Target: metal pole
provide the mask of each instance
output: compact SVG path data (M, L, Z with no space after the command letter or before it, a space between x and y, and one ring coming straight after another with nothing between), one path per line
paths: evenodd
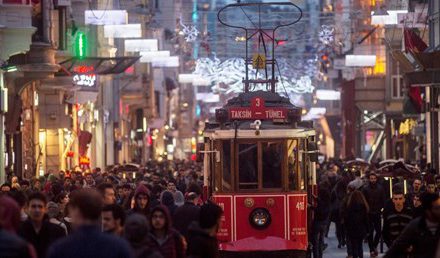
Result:
M4 183L6 179L5 168L5 138L4 129L5 131L4 124L4 112L6 112L6 110L0 110L0 184ZM0 68L0 91L4 93L4 75L2 70ZM7 96L4 96L1 100L1 102L7 100Z

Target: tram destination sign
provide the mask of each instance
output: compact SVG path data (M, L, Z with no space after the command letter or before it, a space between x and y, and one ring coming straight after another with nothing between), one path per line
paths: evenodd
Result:
M257 97L252 99L250 107L230 107L228 111L229 113L229 118L232 120L283 120L287 119L288 108L279 107L266 107L263 98Z

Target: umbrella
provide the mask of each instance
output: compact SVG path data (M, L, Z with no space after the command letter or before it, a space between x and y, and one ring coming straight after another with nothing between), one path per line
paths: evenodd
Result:
M379 175L383 177L402 177L405 179L413 179L419 176L420 175L420 171L416 168L414 166L408 165L406 164L401 161L398 161L393 164L388 164L381 167L378 170Z

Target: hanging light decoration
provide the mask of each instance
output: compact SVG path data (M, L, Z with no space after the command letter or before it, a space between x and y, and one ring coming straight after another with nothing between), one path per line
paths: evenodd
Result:
M331 44L334 40L334 35L335 29L333 26L327 25L322 25L320 30L318 34L319 38L319 41L324 44L327 45Z
M213 86L212 90L215 92L225 93L225 94L242 92L243 88L242 80L245 76L246 72L244 59L240 58L230 58L222 61L214 55L214 58L199 58L196 62L196 67L193 73L210 81ZM280 82L277 88L279 92L288 93L296 93L300 94L313 92L314 87L311 79L314 75L301 75L292 71L299 70L296 69L284 59L279 59L278 62L279 74L278 78ZM259 71L258 72L249 65L249 74L255 75L256 78L263 79L264 77L264 73ZM261 88L255 88L252 90L257 90ZM260 87L265 87L261 85Z
M195 25L187 25L183 24L182 19L180 19L180 25L182 28L181 33L184 38L185 38L186 42L194 42L196 41L198 36L200 33L198 29L197 29Z

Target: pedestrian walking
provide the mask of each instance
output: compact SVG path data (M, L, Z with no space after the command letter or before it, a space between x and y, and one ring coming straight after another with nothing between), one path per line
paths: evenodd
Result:
M346 245L345 235L345 231L343 227L342 220L340 213L341 207L344 199L348 192L346 191L348 183L348 178L344 175L337 183L331 192L331 196L330 200L331 204L331 213L330 215L331 221L335 223L336 233L337 238L338 242L338 248L341 248Z
M319 189L317 200L317 205L314 211L314 217L312 229L312 235L313 257L316 258L322 258L324 247L325 245L324 240L324 236L326 231L330 216L330 184L326 181L320 183L318 187Z
M399 189L393 191L392 200L393 205L389 208L386 208L383 213L383 239L389 249L393 243L400 235L403 231L406 226L410 223L413 218L413 216L411 208L405 205L405 199L403 191Z
M171 216L174 216L175 211L178 207L175 203L175 201L172 193L168 191L164 191L162 194L161 199L161 204L167 207Z
M107 183L103 183L99 185L98 186L97 188L99 192L100 192L103 199L103 201L104 205L108 205L115 204L116 202L116 195L115 190L112 184ZM91 188L93 187L87 184L88 185L83 188Z
M216 237L218 231L220 227L221 219L222 214L223 216L223 210L218 205L209 202L201 206L200 211L199 219L198 223L193 223L189 229L188 236L188 248L187 252L188 258L219 258L218 241Z
M369 210L369 219L370 227L368 237L368 241L370 252L371 257L378 257L378 252L377 247L379 243L381 236L382 229L381 222L381 212L385 205L385 191L383 187L378 183L378 178L376 172L370 172L369 177L369 183L362 189L362 193L363 193L368 204Z
M38 258L44 258L50 245L54 243L57 240L66 236L66 231L61 227L50 222L47 213L47 200L45 195L40 192L36 192L29 196L28 207L29 218L24 222L22 224L19 230L19 235L33 245L36 250Z
M148 236L150 230L147 218L140 214L133 214L128 217L124 226L124 238L129 242L131 247L132 247L134 258L164 258L159 252L153 250L150 246Z
M152 228L149 234L149 239L150 245L152 249L161 253L164 258L180 258L185 257L184 239L182 235L172 228L172 223L168 208L162 205L159 205L152 209L150 223Z
M187 193L185 198L186 200L183 206L178 207L175 212L173 218L173 224L176 230L177 230L188 240L188 228L193 222L197 222L199 219L200 211L200 207L196 205L198 200L198 196L195 192Z
M349 195L344 213L344 225L346 229L347 237L350 241L351 255L354 258L363 258L363 241L367 234L369 229L368 225L369 217L369 206L364 196L361 191L356 190Z
M108 233L113 234L117 236L122 236L123 232L123 228L125 220L125 214L124 210L120 206L116 204L111 204L113 205L107 205L103 208L101 213L102 227L102 231Z
M5 196L1 196L0 199L0 257L15 258L36 258L37 256L35 249L27 242L22 238L17 235L17 231L19 227L20 223L20 209L18 205L12 198Z
M95 189L84 189L73 192L69 206L73 222L77 230L69 236L56 242L50 249L47 258L131 258L132 254L128 243L124 240L113 235L101 232L100 223L101 210L103 205L102 197Z
M147 219L149 219L150 213L150 196L149 191L146 186L142 185L144 184L139 184L135 191L134 197L134 207L128 211L128 216L132 214L137 213L144 215Z
M422 258L435 257L437 246L440 236L440 198L438 194L430 193L427 192L421 195L422 206L424 210L424 215L413 220L408 224L398 238L394 242L391 247L387 252L384 257L385 258L406 257L406 254L409 250L412 258Z

